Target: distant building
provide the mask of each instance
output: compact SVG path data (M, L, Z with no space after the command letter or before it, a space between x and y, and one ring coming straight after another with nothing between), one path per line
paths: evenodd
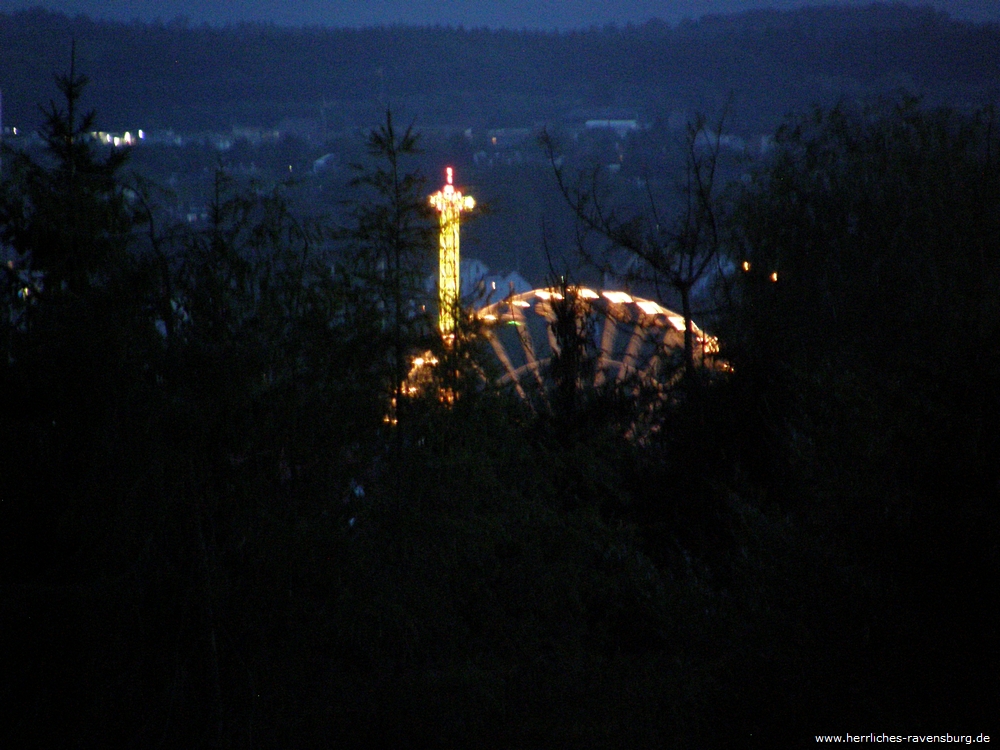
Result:
M273 129L279 134L279 138L291 136L301 139L309 143L315 143L319 141L321 137L321 125L320 121L314 118L285 118Z
M338 166L339 160L337 155L333 153L328 153L314 161L312 168L313 174L319 174L335 168Z
M534 131L530 128L499 128L487 130L487 140L489 145L494 148L503 149L522 145L530 139Z
M477 308L497 302L510 296L526 293L532 289L532 285L514 270L506 274L487 274L478 279L473 290L473 306Z
M613 131L617 137L623 138L630 133L640 129L638 120L632 119L592 119L584 121L586 130L596 130L601 129Z
M709 130L702 130L695 135L694 146L700 148L716 148L725 149L738 152L742 152L746 150L746 145L743 139L738 136L722 134L721 135Z
M461 296L465 304L470 304L476 308L499 301L513 294L521 294L529 291L533 288L530 283L515 271L504 273L492 273L486 264L475 258L462 257L460 261L460 278ZM425 282L425 290L431 294L436 288L437 275L429 275Z

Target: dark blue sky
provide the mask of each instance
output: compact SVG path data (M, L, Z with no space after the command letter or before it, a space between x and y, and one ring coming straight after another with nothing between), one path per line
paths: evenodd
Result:
M36 5L73 14L78 13L116 19L169 20L183 15L195 23L205 22L220 24L248 21L273 22L284 25L318 24L336 26L380 25L384 24L431 25L438 24L519 28L570 28L609 24L640 23L654 17L672 22L713 12L725 13L761 7L789 8L821 4L867 5L871 0L41 0L0 0L0 10L6 11ZM931 5L956 17L979 21L1000 21L1000 0L910 0L912 5Z

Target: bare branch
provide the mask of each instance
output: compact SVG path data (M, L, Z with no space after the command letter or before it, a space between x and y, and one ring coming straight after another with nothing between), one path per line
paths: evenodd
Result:
M718 210L718 171L723 142L722 134L729 107L727 102L714 130L710 129L704 116L699 115L687 127L685 143L685 162L683 180L679 187L684 199L684 208L667 229L648 179L645 192L648 206L645 212L623 218L604 196L600 166L593 167L586 178L586 188L582 174L574 187L569 183L552 137L546 130L539 140L546 151L559 191L578 221L576 241L581 257L589 264L622 280L650 284L660 293L662 283L666 282L680 295L685 321L685 363L688 376L694 373L694 327L691 318L691 294L694 287L718 262L721 243ZM610 241L610 249L598 260L587 250L585 240L592 233ZM622 249L631 258L624 273L616 271L609 255L616 249Z

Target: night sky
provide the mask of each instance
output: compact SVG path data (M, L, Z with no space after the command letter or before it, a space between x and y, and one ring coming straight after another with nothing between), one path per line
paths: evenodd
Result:
M463 25L469 27L489 27L560 29L610 24L641 23L655 17L672 22L709 13L726 13L764 7L781 8L828 4L867 5L869 0L48 0L0 0L0 12L38 5L71 14L82 13L92 16L125 20L168 20L185 16L190 22L219 24L259 21L288 25L358 26L395 24L418 25ZM1000 21L1000 3L996 0L927 0L913 5L932 5L956 17L977 21Z

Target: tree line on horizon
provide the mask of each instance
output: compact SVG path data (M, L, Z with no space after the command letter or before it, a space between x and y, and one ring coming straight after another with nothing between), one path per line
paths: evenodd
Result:
M673 26L656 20L641 25L560 32L393 26L360 29L288 28L259 24L218 27L168 23L118 23L66 16L37 9L0 15L0 42L8 63L0 76L9 121L28 131L41 122L34 106L36 92L46 88L49 70L61 69L66 45L76 38L82 65L103 72L88 94L111 128L173 128L180 131L227 130L236 124L270 128L285 118L318 117L321 104L337 107L360 127L389 102L405 120L417 115L424 124L462 123L464 127L509 127L556 119L581 106L641 110L650 121L675 111L712 111L732 93L736 98L734 127L744 136L773 131L785 114L816 104L832 105L839 95L866 98L904 88L952 105L977 106L996 92L994 76L1000 53L1000 26L956 21L936 10L875 3L866 8L809 8L707 17Z

